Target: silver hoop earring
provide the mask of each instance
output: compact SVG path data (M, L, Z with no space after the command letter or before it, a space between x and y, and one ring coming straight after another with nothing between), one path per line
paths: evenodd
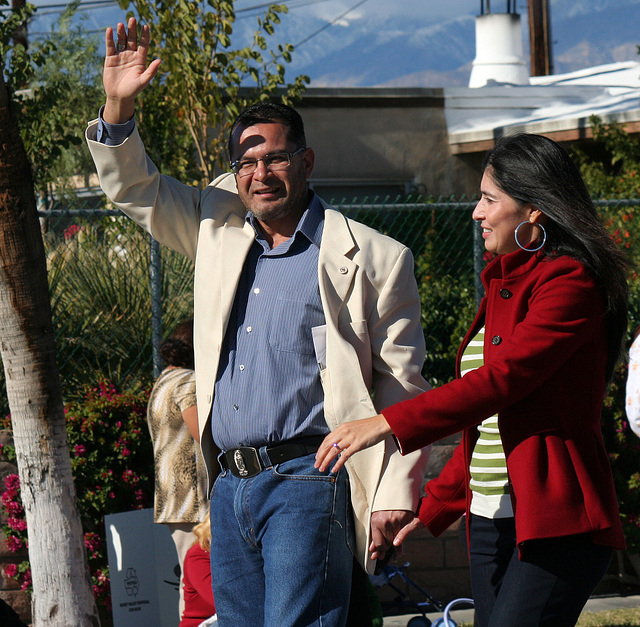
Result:
M543 225L536 223L532 223L528 221L523 221L516 227L515 232L515 239L516 243L520 248L529 252L535 252L541 249L545 245L547 236L546 231ZM541 229L542 235L542 241L540 245L536 248L528 248L522 245L519 241L518 236L518 232L521 227L526 224L532 226L536 226Z

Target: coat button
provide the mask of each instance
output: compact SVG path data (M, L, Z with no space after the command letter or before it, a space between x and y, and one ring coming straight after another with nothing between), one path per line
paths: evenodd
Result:
M503 299L507 299L511 298L512 294L508 289L504 289L504 288L500 290L500 295Z
M338 270L340 274L344 274L343 275L348 273L348 268L345 266L340 266Z
M493 345L497 346L498 345L502 342L502 338L498 335L494 336L493 336L491 341Z

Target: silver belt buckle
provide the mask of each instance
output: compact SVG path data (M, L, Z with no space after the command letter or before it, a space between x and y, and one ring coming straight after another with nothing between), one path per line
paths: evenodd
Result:
M242 478L253 476L261 472L262 466L257 449L250 447L241 447L234 450L233 455L233 462L237 471L237 475Z

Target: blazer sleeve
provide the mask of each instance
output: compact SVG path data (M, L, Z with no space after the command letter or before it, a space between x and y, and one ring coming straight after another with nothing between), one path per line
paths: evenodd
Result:
M525 302L526 312L521 321L515 323L491 308L491 299L487 307L487 330L501 339L495 344L485 339L485 365L453 381L410 400L394 405L382 411L405 452L409 452L470 427L531 395L557 372L585 343L603 341L594 338L599 333L603 334L603 306L601 294L582 265L572 260L546 263ZM531 429L530 425L518 425L511 421L509 433L517 436L519 429ZM540 412L536 419L542 429L546 419L551 424L552 416ZM604 386L604 367L599 375Z
M108 198L120 209L161 243L195 260L201 217L201 206L203 198L208 198L214 190L217 195L214 201L224 207L225 203L234 208L238 202L233 176L227 175L220 176L204 192L161 174L147 155L137 129L120 145L108 146L97 141L96 136L98 120L89 123L86 133L87 143L95 163L101 186Z
M374 312L368 317L372 351L374 401L378 411L389 402L395 402L414 397L430 387L421 374L425 352L424 336L421 324L419 296L415 278L411 252L405 248L401 252L378 297ZM419 502L424 476L429 458L430 447L425 447L404 458L399 452L395 439L389 437L385 443L385 457L381 480L373 504L372 511L398 509L416 511Z

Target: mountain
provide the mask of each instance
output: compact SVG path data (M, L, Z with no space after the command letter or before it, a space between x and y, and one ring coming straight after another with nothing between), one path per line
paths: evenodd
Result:
M274 36L268 42L270 48L285 42L296 45L292 63L287 66L287 79L292 80L295 75L305 74L311 77L311 86L353 87L357 86L438 87L467 85L475 51L475 17L478 1L458 0L440 6L439 16L427 1L416 5L416 0L372 0L361 3L357 11L345 12L343 18L337 8L329 10L336 2L289 0L291 11L283 16ZM552 55L555 73L563 73L606 63L637 59L640 40L640 0L550 0L551 30L553 45ZM251 41L258 11L253 8L242 9L243 0L236 0L238 19L233 36L233 46L241 47ZM87 9L85 27L95 32L103 32L105 27L124 19L124 13L114 5L103 6L98 9ZM30 26L30 32L50 31L57 13L46 9L46 0L34 0L40 7L36 20ZM522 16L524 53L527 60L529 52L526 1L519 0L517 4ZM493 2L494 13L504 9L504 4Z
M359 19L331 27L296 48L289 70L292 74L308 74L311 78L311 86L385 86L440 87L468 84L471 64L475 56L475 14L471 13L432 24L426 8L424 17L405 19L400 11L391 17L365 14ZM606 63L637 59L640 36L637 27L640 22L640 1L588 0L560 0L550 2L552 53L555 73L563 73ZM322 26L322 21L298 15L293 11L282 20L281 39L295 44L301 33L313 33ZM528 61L529 51L526 6L520 8L522 16L524 54Z

